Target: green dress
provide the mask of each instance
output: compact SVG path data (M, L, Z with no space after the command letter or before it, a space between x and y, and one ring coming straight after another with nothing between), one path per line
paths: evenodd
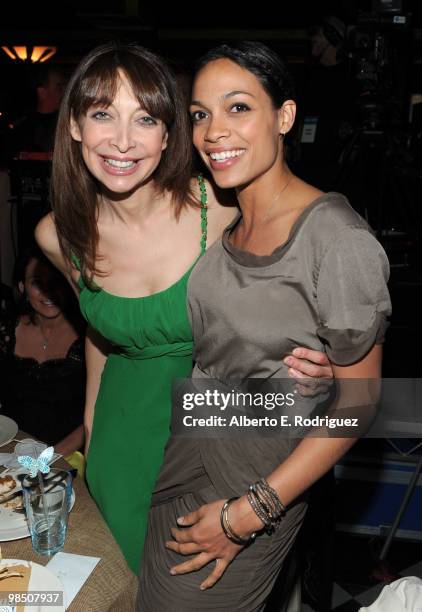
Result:
M80 278L80 306L82 313L91 326L112 343L113 350L108 357L102 374L100 387L95 406L93 426L87 464L87 479L90 491L120 547L131 569L137 574L143 547L152 492L163 457L164 448L170 433L171 403L171 383L174 378L189 376L192 369L192 334L187 313L187 282L196 261L176 283L166 289L147 297L131 298L115 296L103 290L90 289ZM206 191L201 177L198 178L201 190L201 257L206 247Z

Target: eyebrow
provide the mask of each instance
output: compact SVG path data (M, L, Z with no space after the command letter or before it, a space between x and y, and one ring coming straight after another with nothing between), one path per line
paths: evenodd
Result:
M89 112L90 109L95 109L99 110L103 109L106 110L110 109L112 110L116 110L116 108L114 104L114 100L112 101L108 104L104 101L100 99L97 101L95 101L88 107L86 112ZM137 108L133 111L135 113L140 111L144 111L153 117L156 118L144 108L139 104Z
M246 95L255 98L255 96L249 92L241 90L236 90L227 93L223 95L223 99L227 99L238 95ZM191 100L191 105L201 106L205 106L198 100Z

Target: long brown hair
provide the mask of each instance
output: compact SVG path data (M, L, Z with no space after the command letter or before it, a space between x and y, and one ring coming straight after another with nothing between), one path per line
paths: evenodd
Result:
M187 109L172 71L160 57L135 44L121 44L112 42L95 48L80 63L69 82L62 101L56 132L51 183L51 199L60 246L67 260L78 259L83 277L90 282L94 274L101 274L96 265L96 252L99 238L97 225L98 203L101 186L88 170L82 158L81 143L74 141L70 132L71 117L77 122L93 105L110 105L113 101L119 85L119 71L123 72L142 108L166 125L168 133L167 147L163 152L159 165L154 174L154 183L159 193L171 192L176 218L186 204L196 205L190 186L192 167L192 150L191 129Z

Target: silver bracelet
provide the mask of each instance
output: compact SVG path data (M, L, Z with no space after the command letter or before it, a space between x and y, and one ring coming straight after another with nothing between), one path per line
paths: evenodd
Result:
M248 538L245 538L238 536L231 526L228 516L228 511L231 504L240 497L232 497L225 502L221 510L220 519L222 529L227 538L231 540L234 543L240 546L246 546L250 544L254 540L256 536L256 532L252 533Z

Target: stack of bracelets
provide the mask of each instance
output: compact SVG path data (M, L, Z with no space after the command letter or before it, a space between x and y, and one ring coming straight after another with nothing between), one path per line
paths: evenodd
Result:
M277 493L268 483L265 479L262 478L254 484L250 485L247 495L248 500L252 507L255 513L263 523L265 531L270 535L280 524L281 518L286 514L286 508L282 503Z
M260 480L250 486L246 497L255 513L262 522L265 530L267 534L271 534L280 525L281 519L286 514L286 508L282 503L277 493L268 483L265 479L261 478ZM237 535L230 523L228 516L228 511L231 503L238 499L238 497L233 497L226 501L221 510L221 524L223 531L228 539L238 545L245 546L251 543L255 538L257 534L255 531L249 538L243 538Z

